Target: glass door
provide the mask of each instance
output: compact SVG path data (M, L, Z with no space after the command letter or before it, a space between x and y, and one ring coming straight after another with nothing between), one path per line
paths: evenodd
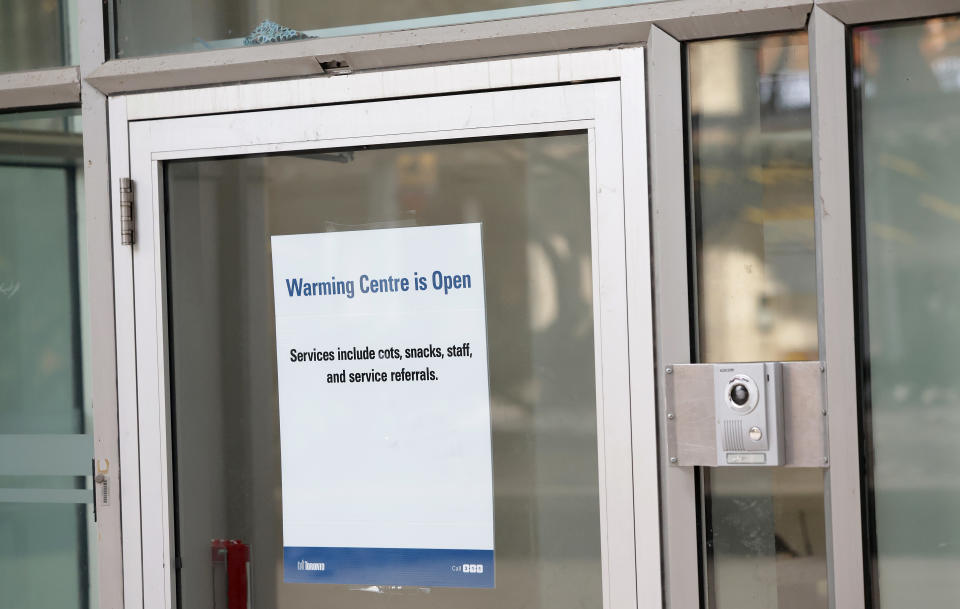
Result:
M477 607L624 607L637 605L636 533L656 546L658 523L634 527L634 461L628 367L623 168L619 82L598 83L135 122L129 124L130 173L137 197L136 242L132 248L132 278L118 278L119 289L132 289L135 308L139 466L136 476L144 607ZM647 425L654 426L652 370L645 388ZM654 446L640 467L655 468Z

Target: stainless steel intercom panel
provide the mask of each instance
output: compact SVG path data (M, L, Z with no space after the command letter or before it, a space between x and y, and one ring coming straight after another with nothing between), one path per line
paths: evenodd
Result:
M826 428L827 412L823 394L823 365L817 361L743 364L667 364L664 368L664 401L662 415L669 465L676 467L704 466L709 467L744 465L750 466L827 467L829 463ZM734 421L727 426L722 421Z
M716 419L717 466L776 466L784 463L781 366L778 362L757 363L714 364L714 399Z

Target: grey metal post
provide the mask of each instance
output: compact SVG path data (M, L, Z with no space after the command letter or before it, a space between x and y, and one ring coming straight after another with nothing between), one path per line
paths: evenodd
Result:
M99 0L79 0L79 36L83 145L85 217L88 297L90 316L91 391L94 421L94 454L99 470L105 468L111 497L108 505L98 505L97 539L99 609L119 609L123 607L119 475L119 436L117 414L117 388L111 217L107 114L106 97L86 82L85 77L102 65L105 59L103 20L103 3Z
M845 25L819 7L814 7L810 23L810 51L815 217L820 298L820 359L825 363L824 386L828 425L829 468L825 480L825 501L827 533L828 574L830 606L845 609L862 609L865 605L861 509L857 379L855 344L851 196L849 169L846 66L847 62Z
M691 467L671 467L666 443L665 381L666 367L670 364L690 362L690 340L687 259L683 97L680 42L659 28L653 25L648 42L649 158L651 193L653 265L655 283L656 353L658 396L658 416L665 606L674 609L692 609L699 606L698 537L696 519L698 506L695 490L695 470Z

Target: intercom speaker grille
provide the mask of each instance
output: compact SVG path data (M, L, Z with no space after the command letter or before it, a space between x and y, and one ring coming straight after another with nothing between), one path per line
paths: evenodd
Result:
M727 420L723 421L724 427L724 433L723 438L724 450L731 451L745 451L744 440L744 436L742 422L738 420Z

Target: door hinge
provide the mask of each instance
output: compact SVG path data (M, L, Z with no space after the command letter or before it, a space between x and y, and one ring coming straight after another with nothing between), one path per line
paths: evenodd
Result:
M135 241L134 216L134 200L133 183L131 179L125 177L120 179L120 225L121 241L122 245L133 245Z

